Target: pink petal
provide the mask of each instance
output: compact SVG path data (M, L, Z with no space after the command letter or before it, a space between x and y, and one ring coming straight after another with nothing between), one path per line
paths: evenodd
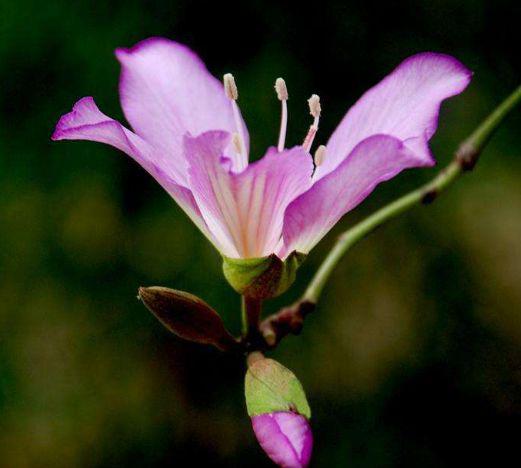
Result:
M236 174L229 170L223 152L229 140L229 135L222 132L208 132L196 138L185 137L186 158L189 162L190 186L204 218L209 228L221 244L223 253L231 257L261 257L275 252L280 242L285 209L291 201L309 188L313 167L310 155L299 146L278 154L273 148L259 161L252 164L242 173Z
M120 81L120 97L125 116L136 133L168 153L185 175L187 164L183 157L183 137L187 132L194 135L210 130L236 131L231 104L225 95L222 83L211 75L197 55L185 46L163 38L149 38L128 49L121 48L116 50L116 55L122 66ZM230 154L235 161L240 157L230 145ZM243 122L242 124L247 138L247 131Z
M176 182L176 174L169 170L169 166L161 163L163 159L159 151L154 148L141 138L101 112L96 105L92 97L84 97L77 102L71 111L61 117L52 136L52 140L89 140L108 144L124 152L130 156L152 175L174 199L210 240L215 242L208 231L192 194L187 188L180 185Z
M125 128L119 123L102 113L97 106L92 97L84 97L77 102L73 107L72 111L62 116L58 122L51 138L53 140L87 140L105 143L115 147L125 152L134 158L142 159L146 164L146 158L143 156L151 154L151 149L145 141Z
M252 423L255 434L259 443L268 456L277 464L282 467L293 468L297 468L306 467L309 463L311 456L313 444L313 437L309 423L306 418L301 415L289 412L275 412L252 417Z
M404 169L419 165L417 157L406 145L396 138L386 135L375 135L361 142L341 164L337 169L316 182L312 188L291 203L286 211L283 234L285 246L285 252L289 253L294 250L305 253L310 251L344 214L355 207L367 197L379 183L392 178Z
M458 61L447 55L432 53L421 53L408 58L378 84L365 93L348 112L327 143L327 153L324 163L317 169L315 177L320 178L332 171L343 161L358 143L370 136L377 134L387 134L403 141L414 154L419 166L434 164L427 143L436 130L439 110L442 101L451 96L461 93L470 82L471 72Z

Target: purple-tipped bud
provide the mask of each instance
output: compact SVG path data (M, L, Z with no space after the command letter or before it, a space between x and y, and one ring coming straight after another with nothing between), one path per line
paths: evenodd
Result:
M291 412L274 412L251 417L254 431L258 441L265 452L275 463L282 467L291 468L302 468L307 466L310 460L313 446L313 438L311 428L307 419L303 416L299 414Z

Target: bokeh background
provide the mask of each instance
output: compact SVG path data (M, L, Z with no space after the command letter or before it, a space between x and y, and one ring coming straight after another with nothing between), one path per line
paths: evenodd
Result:
M299 142L309 123L305 99L313 92L322 96L323 118L318 140L323 142L355 99L409 54L429 49L455 55L476 72L471 88L443 106L439 131L431 143L440 164L446 163L460 140L519 83L521 68L519 42L520 3L512 0L321 1L315 4L268 1L197 2L188 0L95 2L91 1L0 0L0 465L5 467L214 466L271 466L254 441L243 399L244 362L180 341L166 332L136 298L137 286L159 284L193 292L217 308L233 331L239 331L239 300L222 278L219 256L156 183L126 156L99 144L79 142L52 143L49 138L56 120L81 96L93 95L104 112L122 120L117 94L118 68L112 50L156 34L182 41L198 51L215 75L233 71L240 87L240 105L249 124L255 158L278 137L279 107L272 88L275 77L284 76L291 92L288 142ZM519 110L510 117L488 147L478 167L430 207L415 209L360 243L342 262L300 338L288 338L273 356L295 371L305 386L312 407L315 438L314 467L380 467L507 466L509 457L517 460L521 417L521 116ZM343 220L336 233L436 173L434 169L411 171L377 189L366 202ZM297 297L335 239L333 231L309 257L293 290L267 307L271 311Z

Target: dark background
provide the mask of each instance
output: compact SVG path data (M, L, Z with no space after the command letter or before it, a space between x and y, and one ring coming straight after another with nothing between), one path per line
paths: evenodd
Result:
M218 254L152 179L126 156L99 144L79 142L52 143L48 140L56 121L80 97L91 94L105 113L122 120L117 94L118 68L112 50L158 34L186 43L198 52L215 75L234 72L241 91L240 104L250 129L254 158L277 139L279 108L272 88L275 77L284 76L290 90L288 143L299 143L310 122L305 100L314 92L322 97L323 117L318 139L321 144L356 98L412 52L431 50L453 54L476 72L469 90L443 105L439 130L431 143L440 164L447 162L460 140L519 83L521 64L519 37L520 2L501 0L430 0L391 2L320 1L313 4L279 2L111 1L0 0L0 465L9 467L202 466L271 466L254 441L242 395L243 363L213 351L184 343L169 335L136 299L137 286L158 284L194 292L218 309L231 329L239 331L239 300L224 281ZM521 406L521 155L520 114L517 110L494 137L475 172L461 180L433 206L413 210L358 245L342 262L300 338L289 338L272 355L296 372L306 389L312 406L315 441L314 466L385 467L506 466L509 455L518 460ZM435 169L410 171L376 190L370 199L343 220L336 233L436 173ZM292 291L267 307L271 310L296 298L335 239L334 231L309 256Z

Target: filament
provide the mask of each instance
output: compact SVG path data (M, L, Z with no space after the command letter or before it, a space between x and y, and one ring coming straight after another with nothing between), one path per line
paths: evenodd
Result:
M287 88L285 82L282 78L277 78L275 85L275 89L277 94L278 99L281 101L281 119L279 135L278 144L277 148L278 152L282 152L284 148L285 144L288 117L287 112L287 107L288 93Z
M236 140L233 143L241 157L239 164L238 170L242 170L245 169L248 163L248 156L246 152L245 135L239 108L237 103L238 97L238 89L236 85L235 80L232 74L226 73L223 78L225 93L231 103L237 137L232 137Z

